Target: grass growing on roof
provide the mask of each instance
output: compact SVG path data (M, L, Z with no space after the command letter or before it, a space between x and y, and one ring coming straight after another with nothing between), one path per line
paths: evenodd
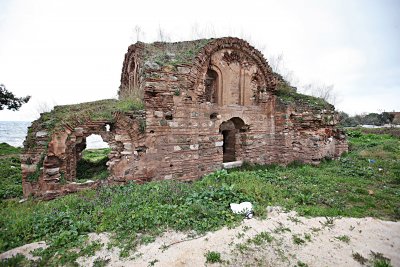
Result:
M145 61L154 62L161 66L171 65L172 66L176 66L182 64L190 64L195 58L203 47L213 39L198 39L200 40L189 41L174 43L166 43L160 42L145 44L144 55Z
M71 105L55 106L53 110L49 112L43 113L39 121L45 128L50 131L50 132L63 126L63 124L68 124L73 127L91 120L93 121L100 120L104 120L113 121L113 114L116 112L126 112L144 109L144 106L142 100L136 99L127 99L129 98L121 100L111 99L102 100Z
M242 216L232 214L228 205L233 202L251 201L255 208L255 216L264 217L267 205L278 205L298 211L301 215L316 216L343 216L360 217L369 216L392 220L400 220L400 139L389 135L364 134L358 131L348 131L351 151L339 160L322 162L319 166L293 164L287 167L273 165L269 166L244 166L243 168L229 171L217 171L194 183L183 183L175 181L158 181L139 185L133 183L125 186L103 187L96 190L89 190L47 202L31 200L21 204L14 200L0 200L0 252L34 241L45 240L51 247L39 253L43 256L41 265L51 265L73 263L80 253L70 249L74 247L84 247L85 237L89 232L108 232L115 233L113 244L122 248L121 256L126 256L139 244L150 241L167 229L173 229L179 231L195 231L199 233L216 230L226 225L234 225L242 220Z
M280 83L279 85L278 83L276 94L278 98L279 99L285 104L297 103L300 104L306 104L311 107L318 109L330 108L332 105L325 101L324 99L308 95L297 93L295 89L287 84L285 83Z

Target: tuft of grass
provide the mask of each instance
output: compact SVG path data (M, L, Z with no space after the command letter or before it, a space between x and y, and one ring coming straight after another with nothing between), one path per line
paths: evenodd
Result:
M107 266L110 261L110 259L106 259L100 258L99 257L95 259L93 263L93 267L103 267Z
M391 260L384 256L382 253L371 251L371 261L374 267L392 267L391 262Z
M342 235L340 236L336 236L335 238L347 244L349 244L350 240L350 237L346 235Z
M308 267L309 265L301 261L298 261L296 266L299 267Z
M353 259L360 263L362 265L366 264L368 261L368 259L362 256L360 253L357 252L352 254Z
M195 58L204 46L212 40L210 39L200 39L198 40L181 42L177 43L166 43L158 42L149 44L145 44L144 49L144 53L145 61L154 62L161 66L170 66L175 67L182 64L190 64Z
M208 251L205 255L206 259L206 263L220 263L222 262L221 255L219 252L213 251Z
M256 235L252 238L247 240L248 243L253 243L255 245L259 246L265 243L265 242L270 243L274 240L274 238L270 233L263 231Z
M297 235L292 235L293 243L297 245L300 245L305 244L306 241Z
M276 94L279 100L285 104L290 104L295 103L302 104L306 104L311 107L315 109L323 109L332 108L333 106L324 100L324 99L308 95L297 93L295 88L291 86L286 83L280 83L278 84Z

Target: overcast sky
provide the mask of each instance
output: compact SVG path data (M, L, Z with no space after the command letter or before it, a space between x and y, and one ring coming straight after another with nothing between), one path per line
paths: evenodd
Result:
M0 120L33 120L44 106L69 104L115 97L120 83L120 75L125 52L130 44L136 41L135 26L140 26L144 34L140 39L147 42L156 41L159 27L174 41L193 39L202 34L211 35L214 31L217 36L238 36L246 39L253 45L261 49L266 57L283 54L286 69L293 71L299 84L316 83L333 84L335 92L340 96L336 108L349 113L374 112L400 110L400 0L304 1L214 1L130 1L91 1L71 0L65 1L43 0L0 0L0 82L19 96L32 95L32 100L17 112L0 111Z

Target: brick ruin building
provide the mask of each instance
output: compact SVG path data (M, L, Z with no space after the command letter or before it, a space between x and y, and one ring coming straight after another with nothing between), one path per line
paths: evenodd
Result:
M171 179L185 181L198 179L204 175L223 168L234 161L238 166L242 162L257 164L285 164L295 161L315 163L326 157L335 158L348 149L344 134L335 127L337 117L333 106L320 99L298 94L278 75L273 73L263 55L244 40L228 37L224 38L173 43L157 43L147 44L139 42L130 46L124 60L118 100L105 100L82 104L56 107L52 112L42 114L29 129L21 158L24 196L34 195L48 199L102 183L121 184L131 181L141 182ZM111 148L107 165L110 175L106 180L76 183L76 166L86 145L86 137L98 133ZM143 102L143 108L120 105L131 101Z

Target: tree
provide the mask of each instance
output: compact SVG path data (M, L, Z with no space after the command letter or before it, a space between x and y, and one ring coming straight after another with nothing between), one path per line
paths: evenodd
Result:
M16 97L13 93L7 90L4 84L0 84L0 110L2 110L6 107L8 108L7 109L16 111L17 110L24 104L28 102L30 100L30 96L20 97L21 98Z

